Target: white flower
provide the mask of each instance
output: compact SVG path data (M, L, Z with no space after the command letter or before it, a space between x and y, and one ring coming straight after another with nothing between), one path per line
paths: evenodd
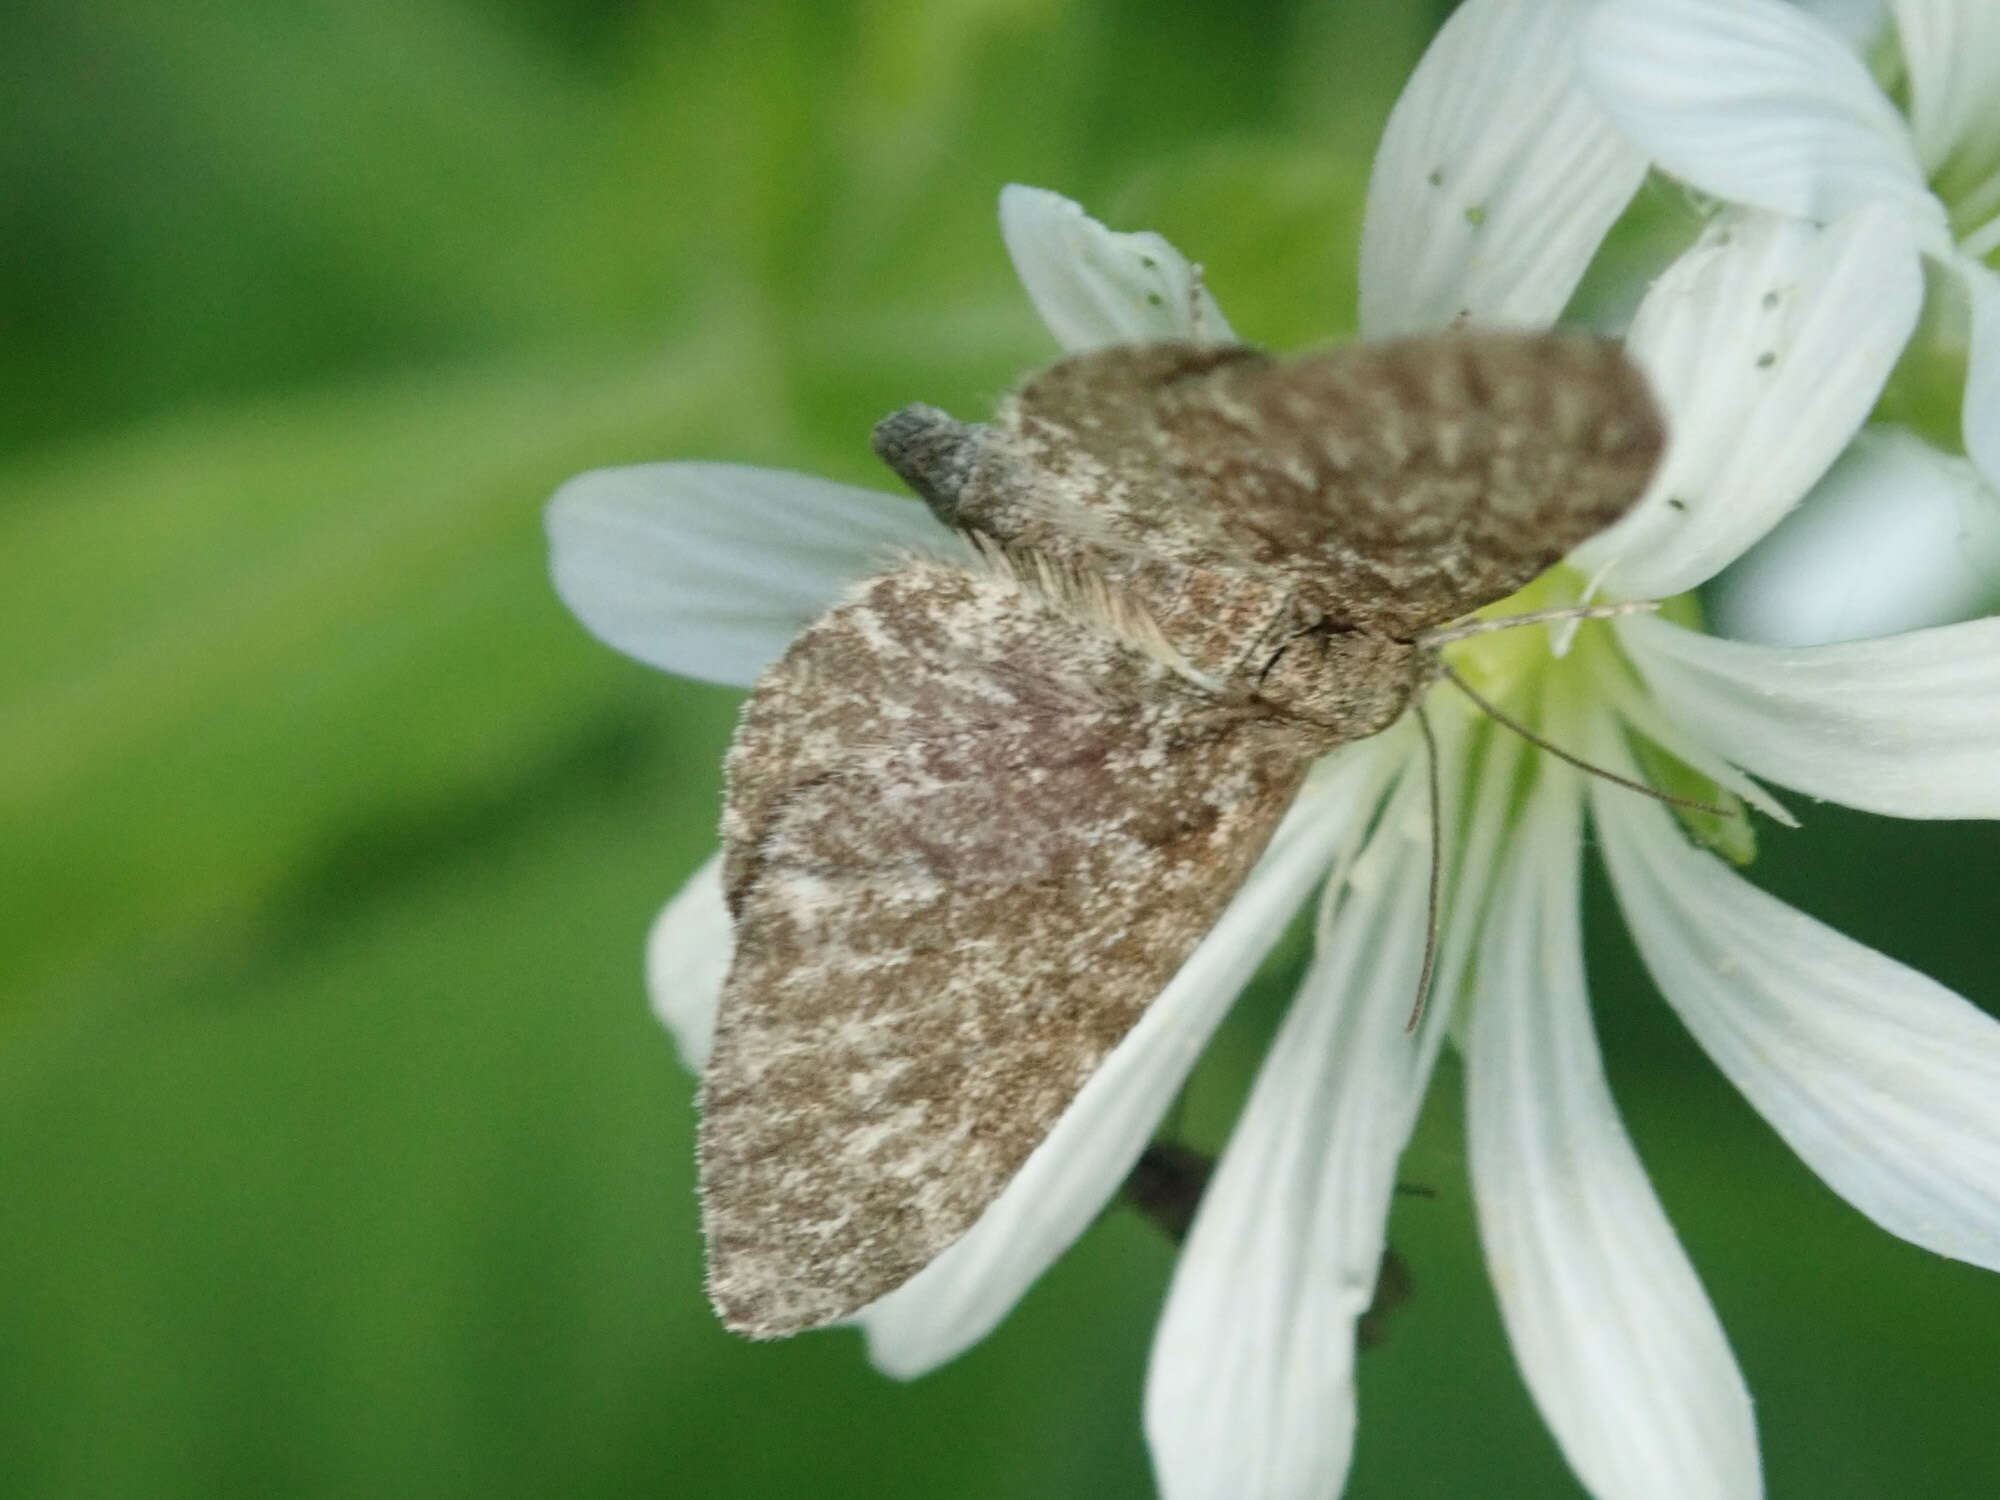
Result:
M1961 417L1964 446L1991 482L2000 482L2000 278L1988 264L2000 249L2000 7L1987 0L1895 0L1890 4L1907 84L1907 119L1836 31L1785 0L1607 0L1588 20L1584 68L1595 93L1623 131L1663 169L1707 194L1793 217L1828 223L1868 204L1888 207L1911 225L1911 255L1923 254L1948 275L1962 304L1970 355Z
M1876 425L1865 429L1806 502L1719 579L1708 597L1714 629L1723 636L1778 645L1807 645L1879 636L1974 617L2000 609L2000 507L1970 461L1940 452L1900 426Z
M1371 1301L1398 1160L1447 1031L1466 1054L1473 1177L1481 1233L1520 1368L1573 1467L1599 1497L1752 1496L1762 1489L1749 1399L1720 1328L1616 1118L1587 1014L1577 898L1582 820L1592 819L1628 921L1662 992L1733 1082L1824 1179L1885 1228L1944 1254L2000 1268L2000 1027L1952 993L1769 898L1687 838L1664 807L1542 756L1442 687L1431 696L1444 788L1446 914L1434 1004L1414 1039L1404 1029L1424 946L1429 814L1418 740L1409 722L1327 757L1223 918L976 1226L921 1274L859 1315L878 1366L914 1376L977 1342L1088 1223L1132 1167L1221 1015L1301 902L1322 888L1316 958L1220 1163L1184 1249L1153 1352L1145 1421L1164 1495L1325 1498L1340 1490L1353 1444L1355 1321ZM1824 227L1753 209L1731 211L1647 294L1629 338L1670 416L1671 444L1652 491L1630 517L1529 591L1535 602L1678 594L1702 584L1768 530L1840 454L1873 404L1916 316L1923 289L1907 217L1865 201ZM1661 616L1585 627L1560 659L1541 632L1520 629L1451 647L1459 671L1547 737L1634 778L1675 763L1781 817L1745 771L1876 812L1912 817L2000 816L2000 622L1982 621L1849 645L1785 651L1716 639ZM1391 116L1370 186L1362 249L1362 325L1369 336L1470 322L1551 323L1647 167L1596 106L1571 64L1584 0L1469 0L1441 33ZM740 684L888 547L936 539L927 512L893 497L771 471L669 463L578 477L549 508L556 586L585 623L611 643L668 669ZM1189 331L1191 267L1158 237L1113 234L1053 193L1010 187L1001 197L1002 234L1036 305L1066 347ZM699 1066L731 941L712 860L659 918L647 955L655 1004Z
M1876 83L1854 47L1884 36L1880 7L1822 3L1808 13L1782 0L1607 0L1588 22L1584 51L1585 78L1624 131L1665 169L1704 193L1797 218L1828 221L1870 204L1900 215L1912 229L1909 253L1935 266L1931 342L1965 362L1959 436L1984 480L1953 457L1891 432L1842 467L1826 495L1814 497L1720 592L1719 625L1775 642L1818 643L1967 618L2000 599L2000 281L1990 264L2000 249L2000 9L1986 0L1894 0L1891 6L1908 116Z

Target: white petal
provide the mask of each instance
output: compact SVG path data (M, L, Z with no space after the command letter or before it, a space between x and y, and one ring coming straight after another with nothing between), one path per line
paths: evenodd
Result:
M1956 154L1968 151L1980 157L1979 168L1990 172L2000 145L1995 126L2000 126L2000 9L1987 0L1892 0L1910 91L1910 126L1920 160L1928 173L1936 173Z
M949 534L915 501L795 473L726 464L662 463L587 472L566 482L550 501L545 515L555 590L581 622L601 640L652 666L709 681L744 687L853 582L882 567L900 549L946 547Z
M1512 821L1522 759L1532 753L1525 741L1469 706L1447 682L1433 688L1429 706L1440 749L1441 788L1444 799L1441 827L1463 833L1455 845L1446 839L1447 861L1441 891L1442 925L1434 982L1423 1029L1453 1026L1466 976L1471 972L1486 914L1492 871L1497 865Z
M1351 828L1362 826L1380 793L1382 760L1375 746L1366 744L1322 763L1235 901L1165 990L1097 1072L1009 1185L965 1237L906 1284L858 1314L875 1364L889 1374L910 1378L952 1358L990 1332L1027 1288L1086 1228L1131 1169L1218 1022L1328 864Z
M1881 36L1889 20L1882 0L1795 0L1800 7L1837 35L1853 50L1865 57L1869 49Z
M1146 1430L1164 1500L1288 1500L1337 1494L1350 1459L1353 1434L1354 1322L1372 1302L1397 1159L1412 1128L1436 1048L1404 1030L1423 945L1428 852L1420 776L1408 776L1352 876L1344 903L1321 939L1313 968L1276 1039L1195 1219L1155 1341L1146 1394Z
M1971 345L1962 410L1962 437L1968 452L1992 486L2000 489L2000 277L1987 267L1959 258L1954 263L1967 290L1971 316Z
M2000 1025L1939 984L1783 904L1689 845L1659 807L1615 791L1592 795L1605 857L1624 913L1648 968L1691 1032L1738 1089L1819 1176L1876 1224L1928 1250L2000 1270ZM1598 753L1616 755L1615 739L1599 739Z
M1206 288L1197 291L1197 269L1160 235L1149 232L1120 233L1109 230L1072 201L1046 189L1010 184L1001 191L999 210L1003 240L1017 272L1038 313L1065 350L1080 351L1117 343L1172 339L1233 343L1235 336Z
M1904 123L1857 56L1831 30L1783 0L1607 0L1584 25L1583 73L1607 112L1660 167L1701 190L1727 200L1820 221L1832 221L1871 201L1887 201L1941 230L1943 212L1929 195Z
M1574 66L1576 30L1587 0L1468 0L1441 29L1399 98L1385 128L1370 180L1360 250L1360 327L1370 338L1444 328L1462 316L1478 323L1544 327L1561 312L1600 241L1645 176L1645 157L1624 140L1583 87Z
M1969 461L1940 452L1901 427L1866 428L1806 501L1717 581L1707 598L1716 634L1766 645L1799 646L1877 637L1972 618L2000 602L2000 498Z
M1752 772L1809 794L1869 811L1910 818L2000 818L2000 619L1986 619L1880 639L1785 650L1721 640L1650 617L1629 617L1617 624L1630 657L1665 708L1711 747Z
M1762 1485L1750 1399L1718 1320L1653 1192L1614 1108L1594 1039L1585 988L1579 919L1580 795L1574 772L1546 760L1493 897L1473 1008L1467 1076L1470 1155L1481 1236L1514 1352L1545 1419L1586 1487L1601 1500L1757 1497Z
M1877 206L1825 229L1750 211L1725 215L1650 288L1628 335L1628 349L1646 372L1668 418L1669 446L1642 502L1624 520L1576 550L1571 561L1619 598L1667 597L1703 583L1770 529L1825 472L1872 408L1916 321L1924 297L1921 264L1905 222Z
M1692 734L1687 726L1667 713L1645 685L1632 677L1621 658L1606 655L1593 658L1589 681L1600 700L1626 722L1626 727L1787 828L1799 828L1800 821L1765 788Z
M648 936L645 955L646 986L654 1013L674 1037L684 1066L697 1074L704 1067L711 1047L718 1000L732 960L733 936L721 889L722 856L718 851L697 870L657 917Z

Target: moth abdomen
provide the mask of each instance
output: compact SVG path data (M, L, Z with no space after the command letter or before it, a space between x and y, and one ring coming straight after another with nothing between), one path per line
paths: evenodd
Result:
M960 421L938 408L918 403L902 408L877 422L871 434L871 446L878 457L920 496L944 524L956 529L964 525L959 502L980 456L985 427Z

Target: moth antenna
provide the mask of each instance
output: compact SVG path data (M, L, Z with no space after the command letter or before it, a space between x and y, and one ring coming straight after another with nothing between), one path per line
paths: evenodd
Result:
M1658 601L1644 600L1595 605L1565 606L1488 619L1476 619L1426 631L1417 636L1415 643L1421 647L1432 650L1470 637L1534 624L1611 618L1656 611L1660 606Z
M1434 732L1424 707L1419 703L1413 707L1425 744L1430 816L1430 853L1424 954L1412 1010L1406 1023L1406 1033L1414 1032L1424 1012L1434 973L1439 943L1441 897L1442 843L1439 757Z
M1551 742L1504 712L1477 691L1440 655L1435 659L1442 675L1489 717L1533 745L1581 771L1666 804L1726 818L1739 816L1733 809L1695 799L1667 793L1589 762Z

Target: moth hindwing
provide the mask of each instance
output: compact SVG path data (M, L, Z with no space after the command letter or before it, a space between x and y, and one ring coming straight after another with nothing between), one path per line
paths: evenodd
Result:
M868 581L795 640L748 699L727 764L724 883L736 944L702 1092L701 1189L712 1298L730 1327L768 1337L842 1320L901 1284L967 1231L1198 942L1248 874L1315 757L1394 722L1427 675L1416 634L1511 593L1633 504L1663 443L1659 420L1639 374L1606 341L1557 335L1465 334L1349 348L1283 363L1242 348L1142 344L1077 355L1031 377L979 427L918 406L884 420L876 447L948 524L974 539L982 566L918 560Z

